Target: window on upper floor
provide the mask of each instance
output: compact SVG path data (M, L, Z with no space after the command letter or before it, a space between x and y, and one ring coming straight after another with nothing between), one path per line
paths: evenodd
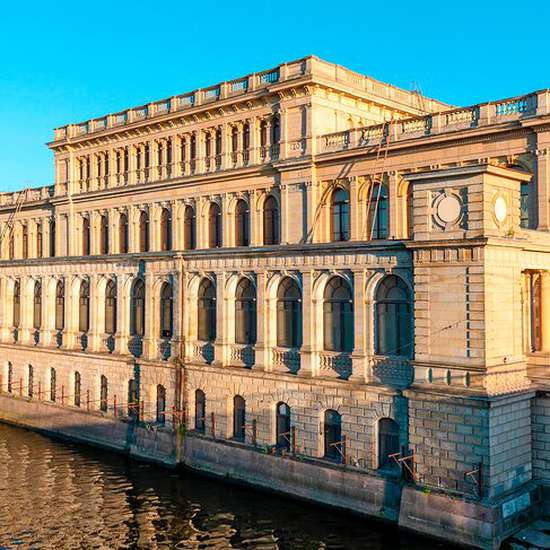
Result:
M27 225L23 225L22 230L22 258L27 260L28 256L28 227Z
M278 145L280 140L280 119L279 115L274 115L271 121L271 137L272 145Z
M64 324L65 316L64 318L65 292L64 283L62 280L58 280L56 288L55 305L55 329L58 331L62 331L64 328Z
M209 248L217 248L222 246L222 226L221 211L220 206L216 203L211 203L209 210L208 224L209 232Z
M367 208L368 214L368 235L370 239L384 239L388 238L389 230L389 208L387 187L383 184L377 183L372 186Z
M277 346L287 348L299 348L302 343L302 308L301 291L296 281L290 277L286 277L280 282L277 293Z
M235 242L236 246L249 246L249 213L248 204L242 199L237 202L235 209Z
M324 293L323 310L324 350L340 352L351 352L353 348L354 321L353 316L353 301L351 287L342 277L334 276L327 282Z
M117 295L116 282L110 278L107 282L105 290L105 333L112 335L116 334L117 324Z
M41 328L42 320L42 286L40 281L36 281L34 285L33 300L33 328L37 330Z
M184 213L184 250L191 250L195 248L196 244L196 224L195 209L190 205L186 205Z
M160 297L160 334L161 338L171 338L173 333L173 297L172 286L166 282L161 286Z
M82 219L82 255L86 256L90 254L91 243L90 226L90 222L87 216Z
M56 226L55 219L51 218L49 222L49 240L50 238L49 246L50 250L49 251L50 257L55 257L56 255Z
M88 281L84 280L80 283L79 300L79 331L83 333L87 333L89 329L90 307L90 302L89 285Z
M209 342L216 340L216 290L213 284L209 279L205 278L200 283L198 292L197 315L198 340Z
M141 211L139 217L139 252L145 252L149 251L150 242L149 231L149 217L147 211Z
M253 345L256 341L256 291L252 282L247 278L242 278L238 284L236 289L235 300L235 342L240 344Z
M523 228L530 228L530 182L521 182L520 187L520 226Z
M43 255L43 238L42 223L38 223L40 224L37 224L36 245L36 257L40 259Z
M161 251L167 251L172 249L172 222L171 213L169 209L163 208L161 212L161 222L160 226L161 232Z
M133 284L131 293L130 316L130 331L132 336L137 336L141 337L144 335L145 323L145 286L142 279L136 279Z
M331 212L331 241L346 241L350 239L350 207L349 192L342 188L337 188L332 195Z
M100 224L99 247L99 253L104 255L109 253L109 222L107 214L103 214L100 218Z
M119 253L128 253L129 247L129 237L128 218L125 213L121 213L119 219Z
M16 280L14 284L13 295L13 319L12 326L17 329L20 325L21 305L21 295L20 282Z
M272 245L279 244L280 240L279 233L279 227L280 223L279 214L279 206L276 198L272 196L268 196L264 204L263 217L263 229L264 245Z

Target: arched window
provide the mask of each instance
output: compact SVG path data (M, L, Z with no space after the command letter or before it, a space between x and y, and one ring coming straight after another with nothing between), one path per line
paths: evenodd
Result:
M136 279L132 287L131 300L131 336L138 336L142 337L144 334L145 310L145 286L142 279Z
M17 329L20 325L21 302L20 282L16 280L14 284L13 297L13 327Z
M217 128L215 134L215 153L216 157L219 157L222 153L222 132L220 128Z
M210 280L205 278L201 282L198 291L198 339L201 341L214 341L216 338L216 289Z
M346 241L350 239L350 211L349 207L350 203L349 197L349 193L346 189L339 188L332 194L331 213L331 241Z
M41 328L42 306L42 286L40 281L36 281L34 286L33 299L33 328L37 330Z
M401 278L391 275L384 278L380 283L376 292L375 315L375 354L410 356L411 352L412 313L410 304L408 287Z
M249 212L247 203L243 200L238 200L235 210L235 240L236 246L249 246Z
M411 184L407 188L406 203L407 230L407 238L412 239L414 235L414 221L413 198L413 185Z
M216 203L211 203L209 211L209 248L216 248L222 246L222 234L221 211L220 206Z
M161 338L171 338L173 331L173 294L171 284L164 282L161 288L160 297L160 334Z
M237 395L234 397L233 414L233 439L240 441L245 441L246 419L246 409L245 400L241 396Z
M110 279L107 282L105 290L105 333L112 335L116 333L117 325L117 292L115 280Z
M521 182L520 187L520 227L525 228L530 228L530 182Z
M129 243L128 218L125 213L121 213L119 219L119 253L128 253L129 247Z
M185 207L184 216L184 250L190 250L195 249L196 245L196 220L194 208L189 205Z
M34 371L33 366L29 364L28 368L27 393L28 397L33 397L34 389Z
M164 208L161 213L161 251L167 251L172 249L172 226L170 209Z
M370 206L368 210L368 227L369 233L368 237L374 239L385 239L388 237L389 219L388 194L386 185L377 183L372 186L370 197Z
M15 259L15 238L13 232L9 234L9 248L8 252L10 260Z
M237 126L233 126L231 130L231 148L233 153L236 153L238 150L238 130Z
M208 130L205 134L204 142L205 152L205 156L207 160L208 163L209 161L211 156L212 150L211 143L212 145L212 140L211 135L209 131Z
M190 140L190 162L191 170L195 170L196 152L196 137L194 133L193 133Z
M139 218L139 252L145 252L149 251L149 217L147 212L141 210Z
M88 217L84 217L82 220L82 255L86 256L90 254L90 242L91 244L90 235L90 222Z
M100 226L99 253L103 255L109 253L109 226L108 219L107 215L102 215L100 219Z
M542 293L541 284L542 282L540 273L528 273L529 281L529 328L530 352L542 351Z
M351 352L353 348L353 335L354 331L353 318L353 301L350 287L343 278L335 276L328 281L324 292L323 315L324 341L324 349L339 352Z
M296 281L290 277L285 277L279 285L277 295L277 346L288 348L299 348L302 343L302 308L301 291Z
M75 372L74 375L74 404L76 407L80 407L81 403L81 376L79 372Z
M23 225L22 230L22 258L24 259L28 258L28 229L27 225Z
M87 333L89 329L89 307L90 303L89 288L89 282L85 280L81 282L79 296L79 332Z
M56 400L56 369L51 367L50 372L50 400L53 402L57 401Z
M135 379L130 379L128 382L128 416L133 418L139 416L139 411L138 388L137 383Z
M280 140L280 120L279 115L275 115L272 119L271 124L271 141L272 145L278 145Z
M248 154L250 146L250 125L247 121L243 126L243 157L246 163L248 160Z
M290 449L291 433L290 408L285 402L279 402L276 407L276 444L278 448L289 450Z
M393 420L389 418L381 418L378 422L378 468L396 467L397 463L389 456L400 452L399 431L399 425Z
M55 329L58 331L62 331L64 328L64 282L61 280L57 282L56 290L55 305Z
M325 411L324 416L324 457L335 460L341 460L342 456L341 452L342 448L341 416L337 411L330 409Z
M108 380L106 376L101 375L100 382L100 410L107 413L108 407Z
M260 124L260 146L264 148L267 144L267 121L263 120L262 120Z
M198 388L195 392L195 430L203 433L205 431L206 411L206 400L205 395L203 391Z
M254 344L256 341L256 293L253 285L249 279L243 277L237 286L235 302L235 342L242 344Z
M156 408L156 420L158 424L164 425L166 418L166 391L165 387L161 385L157 385Z
M50 257L55 257L56 255L56 247L55 243L56 239L56 225L55 220L52 216L49 221L49 231L50 235L49 236L50 240L49 245L49 251Z
M38 224L37 223L36 245L36 257L40 259L43 255L43 236L42 223Z
M270 245L279 244L280 240L279 231L279 209L277 200L273 196L269 196L264 203L263 220L264 245Z

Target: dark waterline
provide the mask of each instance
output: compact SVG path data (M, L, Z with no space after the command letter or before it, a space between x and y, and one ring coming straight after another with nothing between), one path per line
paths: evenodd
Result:
M398 532L397 528L310 504L291 500L182 471L176 472L132 461L120 455L54 440L29 431L0 424L0 549L30 548L64 550L101 548L106 549L138 548L221 549L287 550L299 549L435 550L445 545Z

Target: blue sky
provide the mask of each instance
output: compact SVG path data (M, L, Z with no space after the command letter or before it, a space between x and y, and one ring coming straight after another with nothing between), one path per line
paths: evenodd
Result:
M550 86L550 2L538 0L510 3L491 0L472 2L424 1L300 2L160 2L97 0L86 2L44 1L3 2L0 20L0 191L50 184L53 180L53 159L44 142L51 140L53 128L223 81L310 54L332 61L373 77L409 89L416 83L425 94L459 106L512 96Z

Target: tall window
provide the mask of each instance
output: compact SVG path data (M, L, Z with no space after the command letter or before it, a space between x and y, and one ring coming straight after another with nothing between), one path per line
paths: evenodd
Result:
M130 379L128 382L128 416L133 417L138 417L139 413L138 387L135 379Z
M74 404L76 407L80 407L81 403L81 376L79 372L78 371L74 373Z
M233 416L233 438L239 441L245 441L246 419L246 409L245 400L241 396L237 395L234 397Z
M412 315L407 285L398 277L391 275L384 278L379 285L376 293L375 312L375 353L382 354L407 356L411 355L412 331Z
M41 223L37 224L36 245L36 257L40 259L43 255L43 236L42 225Z
M530 182L521 182L520 187L520 226L523 228L530 228Z
M190 140L190 159L191 169L193 172L195 168L196 154L196 137L194 133L193 133Z
M254 344L256 341L256 294L255 289L251 281L244 277L237 285L235 303L235 342L242 344Z
M116 333L117 309L117 292L115 280L109 279L106 285L105 294L105 333L112 335Z
M368 225L369 237L373 239L384 239L388 238L389 222L388 194L386 185L377 183L373 185L370 197L370 207L368 211Z
M42 304L42 286L40 281L36 281L34 286L33 299L33 328L37 330L41 328Z
M264 244L269 245L279 244L280 240L279 231L279 209L277 200L273 196L269 196L264 203L263 222Z
M129 247L128 217L125 213L121 213L119 219L119 249L120 253L128 253Z
M100 219L100 244L99 249L100 254L104 255L109 253L109 224L107 215L102 215Z
M100 382L100 410L103 412L107 412L108 408L108 381L107 376L101 375Z
M216 337L216 291L214 286L210 280L205 278L201 281L198 292L198 339L201 341L214 341Z
M324 348L328 350L342 352L351 352L353 348L353 301L350 287L343 278L335 276L329 280L324 292L323 315L324 341Z
M82 255L90 255L90 222L88 217L84 217L82 220Z
M166 208L164 208L161 213L161 250L167 251L172 249L172 228L171 215L170 211Z
M28 258L28 229L27 225L23 225L22 230L22 258L24 259Z
M57 282L56 290L55 307L55 329L58 331L62 331L64 328L64 301L65 303L64 294L64 282L61 280Z
M342 455L340 454L341 447L342 436L341 431L341 416L336 410L325 410L324 417L324 457L334 460L340 460Z
M28 397L33 397L34 391L34 371L33 366L29 364L28 368L27 393Z
M195 430L201 432L205 432L206 408L206 400L205 395L203 391L199 389L195 390Z
M156 408L156 420L158 424L164 425L166 418L166 391L165 387L161 385L157 385Z
M141 210L139 218L139 252L145 252L149 251L149 217L147 212Z
M243 200L238 200L235 211L235 238L236 246L249 246L249 212L247 203Z
M407 238L412 239L414 235L414 221L413 198L413 185L409 184L407 191L406 202L407 229Z
M56 238L56 225L55 220L52 216L49 221L49 230L50 236L49 234L50 239L49 246L49 253L50 257L55 257L56 253L56 248L55 244Z
M399 425L393 420L389 418L381 418L378 422L378 464L379 468L396 467L396 462L389 456L400 452L399 435Z
M216 248L222 246L222 234L221 211L220 206L216 203L211 203L209 211L209 248Z
M331 229L332 241L346 241L350 239L350 226L349 193L346 189L338 188L333 194L331 208Z
M238 128L235 126L233 126L231 132L231 145L232 153L236 153L238 150Z
M267 144L267 121L263 120L260 124L260 146L264 148Z
M57 401L56 400L56 369L51 367L50 372L50 400L53 402Z
M13 366L11 362L8 362L7 367L8 371L7 372L7 389L8 393L12 393L13 377Z
M291 425L290 408L285 402L279 402L276 407L276 444L278 448L289 450L290 449L291 431Z
M9 235L9 248L8 252L10 260L15 258L15 238L13 233L12 231Z
M133 284L131 296L131 334L134 336L144 336L145 309L145 286L142 279L137 279Z
M184 246L185 250L191 250L195 248L196 244L196 223L195 212L193 206L187 205L184 212Z
M14 285L13 296L13 327L17 329L20 325L20 321L21 305L20 300L21 296L20 285L19 281L15 281Z
M278 145L280 140L280 120L279 115L275 115L272 119L271 126L271 135L272 145Z
M89 309L90 303L89 288L89 284L87 280L82 281L80 286L79 301L79 331L84 333L88 332L89 328Z
M160 334L161 338L171 338L173 331L173 294L171 285L165 282L162 286L160 294Z
M541 301L542 295L541 283L542 283L540 274L536 273L528 273L529 278L530 318L530 350L533 352L542 350L542 305Z
M249 157L250 141L250 125L247 121L243 126L243 157L245 162L248 162Z
M302 309L301 292L295 280L290 277L285 277L279 285L277 295L277 345L281 347L292 348L299 348L302 343Z

